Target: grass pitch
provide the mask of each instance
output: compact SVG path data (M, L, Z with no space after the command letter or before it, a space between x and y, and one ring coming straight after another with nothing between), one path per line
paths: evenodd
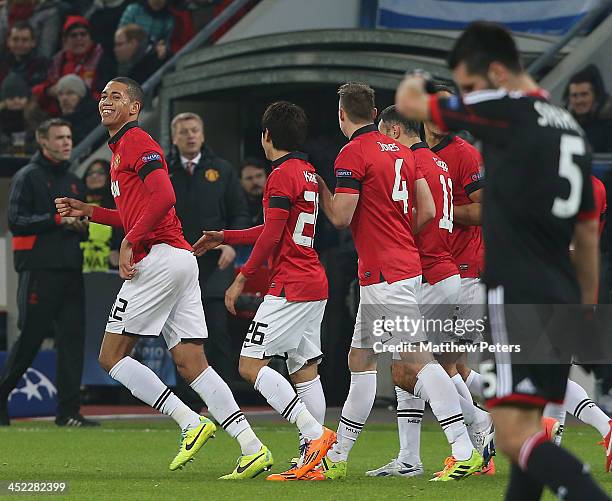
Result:
M8 428L0 428L0 481L65 481L69 483L69 492L57 498L103 499L268 500L318 499L323 500L401 499L446 500L467 499L471 501L502 499L508 473L508 463L498 455L496 459L498 474L493 477L471 477L459 482L428 483L432 473L441 467L449 449L444 437L437 424L424 424L422 439L422 457L426 470L426 476L414 479L364 477L364 471L383 465L396 454L398 445L396 428L392 425L368 425L352 452L347 480L337 482L294 482L274 483L265 481L265 474L249 482L219 481L218 477L231 471L239 454L238 444L221 430L198 454L195 460L182 471L170 472L167 468L177 449L179 434L174 422L162 420L137 421L107 421L98 429L61 429L50 423L31 422L14 424ZM583 460L591 464L595 477L612 494L612 475L603 474L603 447L594 445L599 439L595 430L585 426L570 426L566 430L563 442ZM288 460L296 454L297 438L293 426L273 424L258 426L256 417L251 419L257 433L272 451L276 462L272 472L285 470Z

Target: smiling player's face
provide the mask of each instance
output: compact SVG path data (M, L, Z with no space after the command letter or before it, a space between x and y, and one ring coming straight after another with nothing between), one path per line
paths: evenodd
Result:
M115 128L135 119L138 113L139 103L131 101L127 91L127 85L119 82L112 81L107 84L102 92L99 104L99 111L103 125L108 128Z

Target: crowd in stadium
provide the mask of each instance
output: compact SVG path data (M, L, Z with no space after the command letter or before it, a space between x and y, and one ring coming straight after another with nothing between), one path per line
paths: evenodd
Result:
M0 38L3 47L0 56L0 154L18 156L30 156L36 149L34 130L45 118L60 117L79 126L73 139L76 145L98 122L94 112L102 88L112 76L129 76L141 84L194 36L196 29L209 17L214 15L229 3L224 1L142 0L85 0L70 2L55 0L7 0L0 3ZM208 6L211 12L205 12L202 6Z

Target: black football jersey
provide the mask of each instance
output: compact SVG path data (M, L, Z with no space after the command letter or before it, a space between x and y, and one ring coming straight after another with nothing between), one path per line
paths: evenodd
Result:
M502 285L514 302L527 303L580 303L580 293L569 251L576 221L593 210L593 196L590 178L591 153L583 131L568 111L550 103L542 90L529 94L499 90L487 90L470 93L462 98L453 95L447 99L431 97L432 118L442 127L453 130L466 129L481 140L485 174L483 205L483 232L485 251L484 281L489 288Z

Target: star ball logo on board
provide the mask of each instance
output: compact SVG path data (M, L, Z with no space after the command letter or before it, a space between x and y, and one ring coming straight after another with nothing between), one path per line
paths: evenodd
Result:
M49 380L45 374L33 368L28 368L21 381L25 383L24 384L14 389L9 395L9 401L14 397L20 394L26 395L27 401L34 399L42 401L46 398L50 399L57 394L57 390L54 384Z

